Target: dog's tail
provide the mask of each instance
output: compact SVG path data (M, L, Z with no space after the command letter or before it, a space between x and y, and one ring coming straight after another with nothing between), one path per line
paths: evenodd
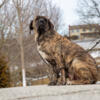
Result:
M33 29L33 20L31 20L29 27L30 31L30 35L31 33L31 32Z

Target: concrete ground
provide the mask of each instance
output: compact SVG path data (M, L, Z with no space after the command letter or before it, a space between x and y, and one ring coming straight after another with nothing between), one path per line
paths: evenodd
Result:
M22 87L10 88L0 89L0 100L100 100L100 84L97 84L93 85L75 85L67 86L69 85L63 86L46 86L48 85L34 86Z

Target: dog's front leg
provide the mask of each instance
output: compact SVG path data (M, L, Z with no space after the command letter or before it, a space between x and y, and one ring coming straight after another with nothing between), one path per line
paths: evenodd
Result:
M60 82L57 83L57 85L66 85L66 80L65 73L65 69L63 68L61 68L59 72L61 73L60 78Z
M60 78L60 82L58 81L57 85L65 85L66 83L66 76L64 64L63 64L60 56L57 56L56 59L57 67L56 65L57 69L57 71L60 75L61 73Z
M65 68L61 69L61 77L62 85L66 85L66 81L65 74L65 69L63 69Z
M58 80L59 76L59 74L54 67L54 65L51 69L51 75L50 73L51 78L50 79L50 83L47 85L55 86L53 85L57 85Z

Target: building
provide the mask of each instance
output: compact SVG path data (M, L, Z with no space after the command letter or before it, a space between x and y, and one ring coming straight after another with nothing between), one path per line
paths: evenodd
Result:
M83 40L81 39L90 39L88 38L92 39L96 38L100 38L100 25L98 24L89 24L85 25L77 25L69 26L69 35L72 39L76 40L75 39Z

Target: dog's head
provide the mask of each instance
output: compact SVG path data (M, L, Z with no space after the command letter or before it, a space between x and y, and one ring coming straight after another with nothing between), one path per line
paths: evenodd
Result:
M43 34L48 31L53 30L54 30L54 26L49 19L44 16L38 16L33 20L31 21L30 26L30 30L34 30L37 31L38 34Z

